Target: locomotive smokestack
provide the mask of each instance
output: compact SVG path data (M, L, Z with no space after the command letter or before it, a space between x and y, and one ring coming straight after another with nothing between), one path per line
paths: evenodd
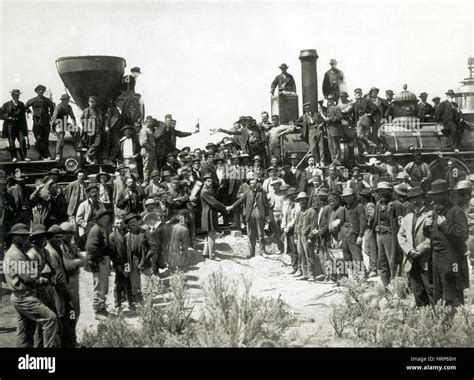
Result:
M318 93L317 70L317 63L318 55L316 49L307 49L305 50L301 50L299 58L301 62L302 82L302 88L303 104L307 102L311 102L311 109L314 113L318 111Z

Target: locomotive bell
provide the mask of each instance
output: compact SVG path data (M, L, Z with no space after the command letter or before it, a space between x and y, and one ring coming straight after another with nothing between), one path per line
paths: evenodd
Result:
M417 96L413 93L407 90L407 86L406 83L403 87L403 91L394 97L393 102L394 106L393 113L393 118L406 117L416 117L416 106L418 102Z

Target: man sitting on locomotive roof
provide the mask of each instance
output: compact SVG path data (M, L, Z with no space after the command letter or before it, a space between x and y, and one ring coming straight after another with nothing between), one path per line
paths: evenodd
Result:
M292 75L287 72L289 66L284 63L278 67L282 70L281 74L277 75L273 81L271 85L271 94L273 95L276 88L278 87L278 93L287 92L296 93L296 86L295 81Z
M277 126L273 126L268 132L268 136L269 154L276 156L281 156L281 142L280 137L295 130L296 127L291 120L289 124L282 124ZM279 120L278 115L272 115L272 122L275 121L275 123Z
M136 77L137 79L140 74L141 76L141 71L139 67L133 67L131 70L131 74L127 75L122 78L122 92L131 93L135 93Z
M44 92L46 91L46 87L42 85L37 85L35 91L38 95L27 102L25 106L26 108L26 112L30 112L30 106L33 110L33 132L36 142L37 149L41 158L51 160L49 149L49 134L51 129L50 124L51 116L54 110L54 104L51 99L44 96Z
M446 91L447 99L441 103L437 109L435 117L435 122L441 122L444 127L443 134L448 137L450 144L454 149L455 152L459 152L459 148L462 140L463 131L462 114L456 102L454 102L454 98L455 94L453 90Z

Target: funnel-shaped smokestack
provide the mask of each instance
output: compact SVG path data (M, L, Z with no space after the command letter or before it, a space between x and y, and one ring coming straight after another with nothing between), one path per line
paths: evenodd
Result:
M66 87L77 105L82 109L88 107L88 100L89 96L96 96L98 105L101 109L106 107L109 99L114 99L120 94L121 82L124 73L126 62L124 58L111 56L78 56L76 57L63 57L56 60L58 72Z
M300 54L299 58L301 62L302 82L302 86L303 104L307 102L311 102L311 108L313 112L317 112L318 108L318 93L317 70L317 63L318 55L315 49L300 50Z

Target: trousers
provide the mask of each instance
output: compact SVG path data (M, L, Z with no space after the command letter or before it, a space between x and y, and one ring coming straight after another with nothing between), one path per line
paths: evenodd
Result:
M376 238L378 254L378 260L377 267L383 284L386 286L396 277L398 264L395 249L393 242L393 237L391 232L384 232L386 233L376 232Z
M106 309L106 297L108 293L109 287L110 263L109 257L105 256L103 260L99 264L99 271L93 273L93 296L92 305L95 312L101 311Z
M250 248L250 255L251 257L255 256L256 252L256 245L257 241L259 242L260 254L265 253L265 246L264 242L265 234L264 228L265 226L265 222L264 217L261 216L257 208L253 209L248 221L247 226L247 232L249 240Z

